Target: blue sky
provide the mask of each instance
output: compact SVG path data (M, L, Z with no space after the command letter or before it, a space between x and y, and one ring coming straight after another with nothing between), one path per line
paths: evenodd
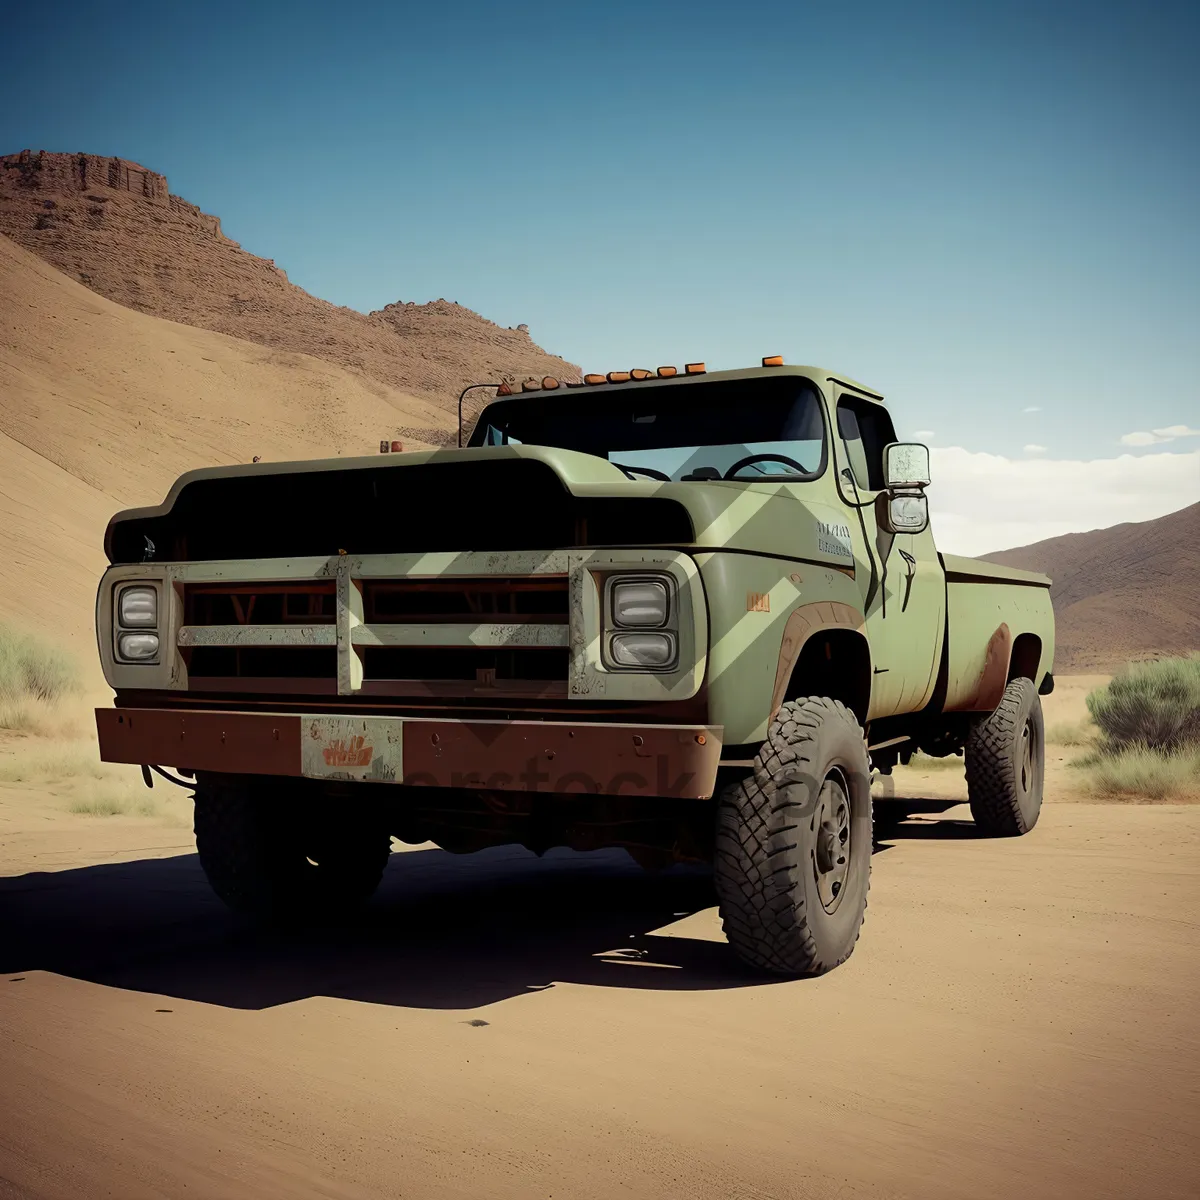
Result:
M403 300L455 299L505 326L525 322L539 344L593 371L703 359L713 368L747 365L770 353L838 368L887 392L902 435L932 430L931 443L1011 456L1086 459L1195 449L1191 433L1122 447L1123 434L1200 425L1200 71L1200 12L1194 4L1003 4L607 3L461 2L455 4L165 3L25 5L5 16L6 67L0 78L0 151L33 148L124 155L167 175L173 191L222 218L226 232L318 296L365 311Z

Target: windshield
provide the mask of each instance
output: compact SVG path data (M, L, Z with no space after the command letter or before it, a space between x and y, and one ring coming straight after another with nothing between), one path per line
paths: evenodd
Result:
M813 383L796 375L780 377L681 383L594 394L577 391L533 394L495 403L485 409L470 438L470 445L532 444L574 450L605 458L636 478L682 479L725 477L740 460L751 459L735 473L740 480L807 480L821 476L825 465L825 436L819 396Z

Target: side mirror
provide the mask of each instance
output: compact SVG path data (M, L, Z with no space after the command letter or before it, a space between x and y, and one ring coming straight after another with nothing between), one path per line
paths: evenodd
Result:
M915 534L923 532L929 524L927 499L923 490L930 482L929 450L924 444L896 442L886 446L884 452L885 491L878 498L877 521L886 532L894 534L904 533Z
M886 446L884 451L885 485L888 490L922 488L931 483L930 476L929 451L925 444L896 442Z
M878 523L885 532L892 534L919 534L925 530L929 523L927 497L921 492L908 492L899 494L881 493L878 498L876 514Z

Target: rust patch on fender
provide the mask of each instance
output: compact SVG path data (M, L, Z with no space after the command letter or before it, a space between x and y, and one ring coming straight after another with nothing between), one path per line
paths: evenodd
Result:
M832 629L843 629L861 632L865 624L863 614L851 606L838 601L819 601L804 605L792 612L785 624L778 661L769 720L773 719L781 705L792 673L807 640L819 632Z
M1002 623L991 636L986 647L983 667L973 691L947 711L990 712L996 708L1003 696L1007 682L1013 642L1012 634L1006 623Z

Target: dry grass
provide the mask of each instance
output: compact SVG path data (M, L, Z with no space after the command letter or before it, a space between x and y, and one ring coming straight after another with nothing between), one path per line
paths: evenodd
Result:
M1085 789L1099 798L1123 800L1179 801L1200 799L1200 749L1168 753L1143 747L1132 747L1110 753L1098 752L1081 759L1074 764L1084 771Z
M19 787L35 794L48 811L67 811L77 815L155 817L181 827L190 823L190 799L188 794L163 782L151 792L146 789L138 767L101 762L95 741L76 739L46 739L20 735L0 744L0 785Z
M99 759L98 749L94 743L25 739L13 747L9 756L0 760L0 783L22 783L59 782L71 779L107 779L112 777L113 769Z
M6 625L0 624L0 730L19 730L42 735L58 733L64 722L61 707L64 701L80 692L78 669L72 660L60 649L35 637L20 633Z
M912 770L921 771L933 771L957 769L961 771L964 767L964 759L956 754L943 757L935 757L919 752L914 754L907 766Z
M79 815L100 816L132 815L150 817L161 815L161 809L150 793L135 795L126 789L107 787L88 791L74 799L69 805L69 812Z
M1092 745L1098 732L1094 724L1088 718L1076 721L1059 721L1046 726L1046 744L1067 747L1083 747Z

